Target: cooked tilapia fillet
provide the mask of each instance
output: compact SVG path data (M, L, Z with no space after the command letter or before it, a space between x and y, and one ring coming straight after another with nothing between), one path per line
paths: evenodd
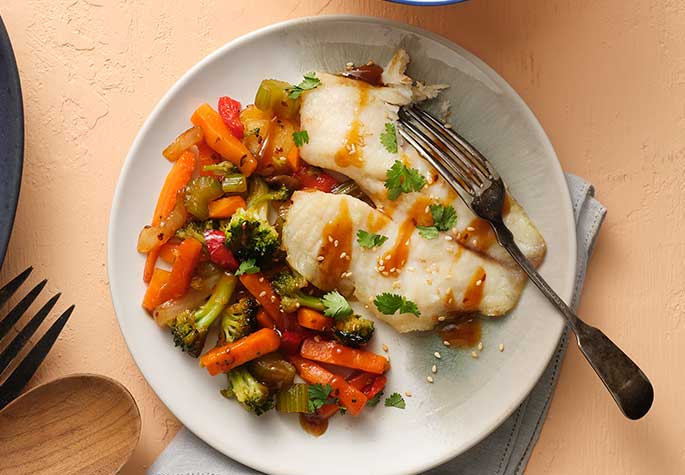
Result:
M507 253L496 241L489 227L475 216L448 185L426 161L421 158L411 146L401 143L397 153L391 153L385 148L380 139L386 124L397 119L398 106L435 96L440 86L412 86L412 79L403 74L409 59L405 51L400 50L385 69L383 79L386 86L376 87L363 82L324 73L316 73L321 80L320 86L303 94L300 114L302 130L308 130L309 142L301 148L301 156L308 163L339 172L353 179L370 197L378 208L399 223L408 218L408 211L417 205L417 201L430 199L430 203L451 204L457 211L458 219L452 235L463 246L513 268L515 264ZM524 254L536 265L542 262L546 250L544 240L523 209L512 197L508 195L503 219ZM419 192L403 194L395 201L389 200L384 185L387 171L396 160L401 160L407 167L418 169L430 184Z
M290 266L319 288L329 290L336 288L348 296L353 295L361 302L369 305L369 310L399 331L427 330L434 327L439 316L465 312L479 312L484 315L502 315L515 305L525 282L523 274L446 239L425 240L414 231L414 223L400 223L389 218L383 213L354 197L318 192L296 192L282 232L282 240ZM422 315L404 314L389 316L378 312L372 302L374 297L384 292L400 294L416 303ZM389 237L382 246L371 249L362 248L357 242L356 234L359 229L371 230ZM401 272L389 266L404 261Z

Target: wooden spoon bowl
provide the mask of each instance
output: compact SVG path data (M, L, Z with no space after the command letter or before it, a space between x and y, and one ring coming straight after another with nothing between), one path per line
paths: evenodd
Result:
M87 475L116 473L128 459L138 443L141 427L140 413L134 399L123 385L107 377L88 374L79 374L58 379L30 390L4 408L0 413L0 473L24 474L80 474Z

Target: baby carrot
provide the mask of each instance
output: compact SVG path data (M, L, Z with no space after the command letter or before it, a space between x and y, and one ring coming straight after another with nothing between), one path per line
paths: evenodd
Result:
M200 358L200 365L208 370L209 374L213 376L223 372L227 372L234 368L263 355L276 351L280 344L280 337L273 329L264 328L234 342L212 349Z

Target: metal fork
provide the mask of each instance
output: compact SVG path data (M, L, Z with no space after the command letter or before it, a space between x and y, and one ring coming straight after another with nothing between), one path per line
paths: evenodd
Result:
M638 419L645 415L652 405L654 393L651 383L637 365L600 330L585 323L574 313L546 282L516 244L512 233L504 224L502 214L506 192L504 184L496 170L478 150L456 132L428 113L415 107L405 107L400 110L399 134L425 158L453 188L476 215L490 224L498 241L508 252L545 296L562 314L575 334L579 348L611 394L625 416L631 419Z
M0 410L19 395L44 359L67 322L75 307L73 304L61 314L12 372L0 387ZM58 293L48 300L13 338L0 354L0 377L42 323L55 305L61 294ZM47 280L42 280L20 300L0 322L0 341L5 338L9 331L28 309L46 285ZM5 304L29 276L33 269L31 266L0 289L0 307Z

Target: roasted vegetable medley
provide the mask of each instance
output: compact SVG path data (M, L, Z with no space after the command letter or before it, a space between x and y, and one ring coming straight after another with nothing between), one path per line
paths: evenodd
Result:
M146 255L144 281L149 284L142 305L170 335L170 341L198 362L211 375L227 379L223 395L238 402L247 410L259 416L273 408L282 413L299 413L309 421L324 421L337 413L359 414L367 406L376 406L385 388L389 359L364 349L374 334L374 321L355 313L347 299L336 290L322 292L288 266L281 245L280 231L292 192L299 189L357 195L360 189L302 161L298 149L309 141L308 132L299 128L300 97L320 82L311 72L297 86L271 79L262 81L253 104L243 109L238 101L222 96L216 108L202 103L190 117L191 127L179 135L162 153L172 166L165 180L150 224L141 231L137 250ZM397 392L385 401L387 406L405 407Z

